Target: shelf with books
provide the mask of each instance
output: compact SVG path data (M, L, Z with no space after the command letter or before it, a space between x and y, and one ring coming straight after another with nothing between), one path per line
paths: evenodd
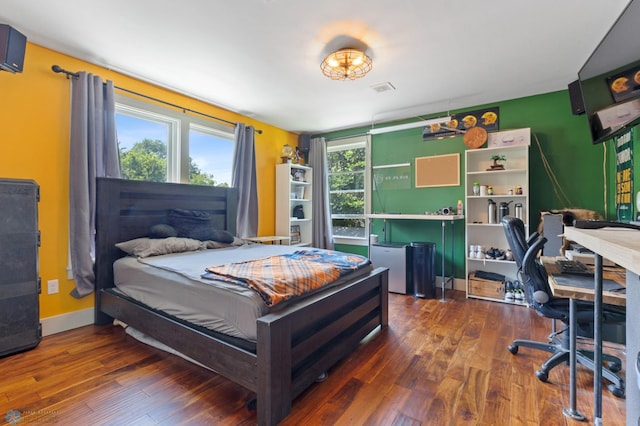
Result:
M276 234L290 236L289 245L310 245L312 236L312 201L313 197L312 188L313 173L310 167L297 164L285 163L276 165L275 211L276 209L275 228Z

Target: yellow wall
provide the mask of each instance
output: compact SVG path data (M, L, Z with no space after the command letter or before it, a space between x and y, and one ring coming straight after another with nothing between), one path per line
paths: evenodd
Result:
M264 131L261 135L256 134L256 152L259 206L259 235L274 234L274 197L275 165L279 160L280 149L286 142L295 147L297 143L297 135L155 86L33 44L28 42L25 57L24 71L20 75L0 71L0 142L2 146L0 158L0 178L33 179L40 185L39 223L42 239L39 255L43 291L40 297L41 319L92 307L94 298L90 296L77 300L68 295L73 288L73 281L67 279L68 213L69 115L70 91L69 82L63 75L51 72L51 66L56 64L70 71L87 71L113 81L115 85L234 122L240 121ZM60 293L51 295L46 294L47 280L59 279Z

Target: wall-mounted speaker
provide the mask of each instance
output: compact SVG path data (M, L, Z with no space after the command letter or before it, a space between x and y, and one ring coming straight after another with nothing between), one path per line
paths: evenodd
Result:
M572 112L575 115L585 114L585 109L580 84L578 80L576 80L568 85L569 94Z
M310 148L310 142L311 136L312 135L303 133L298 136L298 148L302 153L306 154L309 152Z
M22 72L26 47L26 36L25 36L10 26L5 24L0 24L0 70L10 71L14 73L18 72Z

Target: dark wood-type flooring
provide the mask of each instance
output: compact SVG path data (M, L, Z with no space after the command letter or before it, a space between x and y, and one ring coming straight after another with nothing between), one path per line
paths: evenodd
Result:
M291 414L282 425L577 425L593 423L592 375L579 365L578 409L588 418L585 423L564 418L561 410L569 404L568 367L563 365L552 370L548 383L541 383L533 374L548 354L522 347L515 357L505 348L515 337L545 340L550 328L550 322L524 307L464 298L463 292L447 291L448 300L415 300L409 296L390 295L389 317L390 327L363 345L331 370L326 380L313 386L295 400ZM117 326L85 327L46 337L35 349L0 359L0 419L19 416L18 424L113 425L250 425L256 422L255 413L244 406L253 396L249 391L205 369L136 341ZM605 425L625 425L625 401L613 397L605 388L603 399L603 419ZM608 350L621 357L619 347Z

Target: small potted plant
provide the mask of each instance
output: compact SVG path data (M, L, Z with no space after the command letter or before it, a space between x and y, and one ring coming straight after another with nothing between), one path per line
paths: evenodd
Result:
M489 159L493 160L493 163L488 170L504 170L504 165L498 163L501 162L506 161L506 157L503 155L494 155Z

